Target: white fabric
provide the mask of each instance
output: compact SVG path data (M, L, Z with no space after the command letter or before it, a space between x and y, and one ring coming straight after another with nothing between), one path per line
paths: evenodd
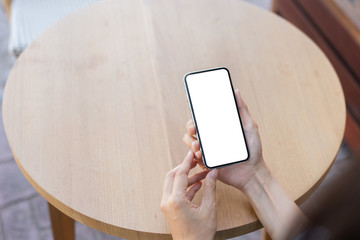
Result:
M70 13L99 0L13 0L11 5L10 30L9 53L17 56L35 39L47 28Z

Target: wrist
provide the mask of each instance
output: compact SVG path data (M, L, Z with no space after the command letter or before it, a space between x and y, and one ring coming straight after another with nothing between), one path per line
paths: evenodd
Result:
M263 192L266 187L266 186L270 185L273 179L273 177L269 169L266 165L264 161L262 160L256 167L254 171L254 173L247 183L240 189L245 195L251 199L252 196L256 196L259 192Z

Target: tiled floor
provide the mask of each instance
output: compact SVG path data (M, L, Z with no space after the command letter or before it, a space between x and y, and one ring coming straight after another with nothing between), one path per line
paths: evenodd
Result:
M7 142L2 124L2 117L0 112L0 207L0 240L45 240L52 239L52 235L47 206L46 201L33 189L20 172L15 163ZM3 86L10 70L14 62L14 58L10 57L7 53L8 29L8 24L2 7L0 7L0 98L1 100ZM76 222L76 240L120 239L115 237L99 232ZM335 167L350 155L349 153L344 146L340 152L335 164L329 175L330 176L339 172ZM260 230L256 232L236 238L238 240L249 240L260 239ZM270 5L270 0L248 0L251 2L268 9Z

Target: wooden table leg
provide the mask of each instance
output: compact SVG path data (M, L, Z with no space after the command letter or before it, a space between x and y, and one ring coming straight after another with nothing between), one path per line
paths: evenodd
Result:
M75 239L74 228L75 228L74 224L74 220L63 213L49 203L48 204L49 211L52 227L53 236L54 240L73 240Z
M272 0L271 9L272 12L276 13L278 10L278 8L279 0Z

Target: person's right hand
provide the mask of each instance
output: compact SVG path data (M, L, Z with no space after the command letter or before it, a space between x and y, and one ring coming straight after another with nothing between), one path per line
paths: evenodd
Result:
M249 150L250 158L246 162L222 168L219 169L218 178L221 181L227 184L235 187L241 190L243 190L247 183L254 177L257 172L263 171L267 171L267 168L263 159L261 142L257 124L251 116L247 107L240 95L240 91L236 88L235 94L238 107L242 121L245 135ZM189 120L186 125L187 131L183 138L184 143L194 151L196 160L204 168L205 168L202 161L202 157L200 149L200 145L196 137L196 131L192 120ZM226 142L226 139L222 140Z

